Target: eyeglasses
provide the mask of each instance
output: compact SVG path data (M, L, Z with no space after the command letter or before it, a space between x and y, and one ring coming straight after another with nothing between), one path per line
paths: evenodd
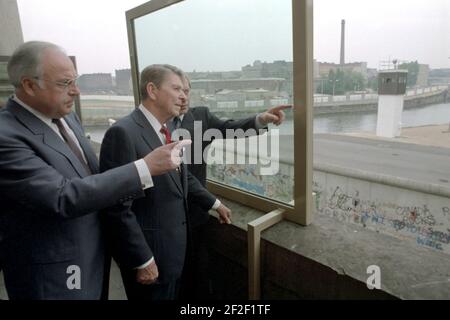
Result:
M66 89L73 86L76 86L79 78L79 76L75 77L77 78L61 80L55 81L42 78L38 77L33 77L34 79L39 80L40 80L52 83L63 89Z

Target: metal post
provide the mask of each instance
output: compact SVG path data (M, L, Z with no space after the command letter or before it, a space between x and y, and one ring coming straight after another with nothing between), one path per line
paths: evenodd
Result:
M285 211L281 209L277 209L253 221L248 223L248 265L249 287L249 300L259 300L261 297L261 276L260 272L261 258L261 232L283 220L284 213Z

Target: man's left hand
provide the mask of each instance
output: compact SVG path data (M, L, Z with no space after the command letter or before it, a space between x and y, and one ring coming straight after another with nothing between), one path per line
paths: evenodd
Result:
M265 112L260 114L258 117L259 117L259 121L265 126L270 123L272 123L278 126L279 125L285 120L285 114L283 110L289 109L292 108L292 105L282 105L271 108Z

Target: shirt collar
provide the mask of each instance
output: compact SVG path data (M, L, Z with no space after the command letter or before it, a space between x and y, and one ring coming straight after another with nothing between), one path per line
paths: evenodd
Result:
M162 126L153 114L141 104L138 108L143 113L145 117L148 121L157 134L159 134L162 127Z
M31 107L26 104L22 101L15 95L13 95L13 100L24 108L35 116L46 124L50 127L52 128L53 122L52 124L52 119L48 117L42 113Z

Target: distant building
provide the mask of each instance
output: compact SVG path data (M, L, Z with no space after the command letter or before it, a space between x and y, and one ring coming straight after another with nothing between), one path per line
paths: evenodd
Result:
M292 103L292 99L284 94L278 92L270 91L264 89L242 90L233 90L225 89L212 94L205 94L191 99L192 105L206 105L210 108L222 111L231 109L235 110L254 109L264 110L276 105Z
M271 63L263 62L256 60L253 65L249 65L242 67L242 74L243 78L281 78L292 81L293 77L293 62L288 62L283 60L275 61Z
M4 57L0 56L0 108L7 104L6 103L6 102L10 96L14 93L14 87L10 84L9 79L7 72L7 57Z
M191 80L192 87L191 94L191 104L197 106L202 105L206 105L213 109L218 109L222 110L231 109L244 109L253 108L262 109L281 104L289 104L292 100L292 96L285 89L287 80L281 78L251 78L247 79L233 79L211 80Z
M349 71L358 73L362 74L365 79L368 79L368 73L367 62L360 62L346 63L342 65L340 64L331 63L323 62L318 62L319 72L318 70L319 76L320 78L324 78L328 77L330 71L332 70L335 72L339 69L345 71Z
M376 82L378 73L377 73L376 69L371 69L367 68L367 62L358 62L339 64L324 62L319 62L314 59L314 92L319 92L320 88L323 88L324 84L323 82L328 78L330 71L333 71L335 73L339 70L352 72L359 73L363 76L366 81L372 79Z
M286 80L282 78L256 78L252 79L233 79L211 80L191 80L192 90L201 90L205 94L215 94L220 91L227 89L228 90L241 90L264 89L270 91L280 92L281 91Z
M131 73L131 69L122 69L120 70L115 70L115 90L118 95L132 95L133 93L132 84Z
M313 61L313 78L315 79L320 78L319 69L319 63L315 58Z
M113 90L113 80L111 74L107 73L96 73L92 74L85 74L81 75L78 82L79 86L81 92L87 94L110 94Z
M374 68L368 68L367 71L368 79L377 78L378 76L378 70Z
M206 79L211 80L232 79L237 79L241 78L243 72L239 71L235 71L215 72L198 72L194 71L192 72L187 72L188 77L192 80L197 80L201 79L204 80Z
M244 78L261 78L262 76L262 65L261 61L257 60L255 61L254 61L253 65L249 65L242 67L242 73Z
M9 97L13 94L14 90L13 86L9 83L9 79L6 68L9 58L17 47L23 43L23 37L19 13L16 0L11 0L7 1L0 1L0 79L0 107L4 106Z
M419 86L428 86L429 80L429 76L430 70L429 65L421 64L419 64L419 70L418 72L416 85Z

